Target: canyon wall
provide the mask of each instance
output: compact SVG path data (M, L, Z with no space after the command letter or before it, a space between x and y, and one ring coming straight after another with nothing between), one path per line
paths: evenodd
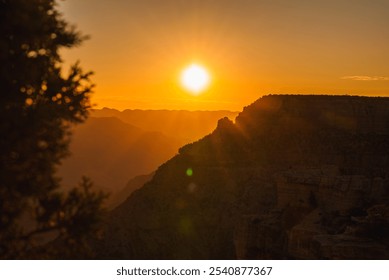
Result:
M95 248L99 258L155 259L387 259L389 240L389 98L376 98L345 96L323 96L272 95L263 97L244 109L233 122L226 118L219 120L217 127L213 133L194 143L182 147L179 154L158 168L152 180L142 188L136 191L122 204L110 213L106 225L103 239L96 243Z

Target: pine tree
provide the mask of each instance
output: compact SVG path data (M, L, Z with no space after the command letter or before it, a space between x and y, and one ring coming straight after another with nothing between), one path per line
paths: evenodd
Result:
M61 160L68 154L68 146L70 139L70 129L72 125L83 122L87 117L90 106L90 96L93 86L90 80L91 72L84 73L78 63L72 66L68 74L64 74L63 65L59 52L60 48L70 48L78 45L86 38L63 19L54 0L0 0L0 161L0 258L58 258L72 257L58 254L64 248L70 249L83 248L84 241L91 234L96 233L96 225L101 215L101 204L106 195L92 191L90 181L82 180L80 188L75 189L66 194L60 191L60 180L56 176L56 169ZM49 233L54 241L44 247L36 240ZM55 247L64 246L61 250Z

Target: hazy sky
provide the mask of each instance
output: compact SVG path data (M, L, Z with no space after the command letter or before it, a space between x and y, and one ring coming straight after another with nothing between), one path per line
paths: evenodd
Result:
M221 109L240 110L264 94L273 93L315 93L377 95L389 95L389 0L144 0L68 0L59 4L67 21L75 24L83 33L92 36L81 47L63 52L66 62L75 62L78 58L85 69L95 71L94 80L97 86L93 101L100 107L155 109ZM179 76L185 66L195 61L202 64L211 72L212 82L207 91L196 98L180 87Z

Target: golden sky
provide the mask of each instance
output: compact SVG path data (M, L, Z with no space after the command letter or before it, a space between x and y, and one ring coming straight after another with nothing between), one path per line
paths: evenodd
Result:
M93 79L96 85L93 101L97 106L114 108L214 110L219 109L240 110L265 94L276 93L316 93L370 95L389 95L389 1L385 0L138 0L68 0L60 3L60 8L66 19L91 38L80 47L62 52L66 64L80 60L84 70L93 70L95 74ZM180 84L180 74L186 66L195 62L202 65L210 71L211 79L209 87L199 96L190 95Z

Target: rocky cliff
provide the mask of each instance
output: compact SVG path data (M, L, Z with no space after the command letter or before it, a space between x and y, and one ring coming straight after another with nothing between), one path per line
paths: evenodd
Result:
M134 193L122 204L111 212L105 228L104 238L95 247L100 258L168 259L334 259L387 259L389 240L389 98L376 98L341 96L315 96L279 95L264 97L247 107L237 117L235 123L226 118L220 120L215 131L199 141L181 148L179 154L160 167L151 181Z

